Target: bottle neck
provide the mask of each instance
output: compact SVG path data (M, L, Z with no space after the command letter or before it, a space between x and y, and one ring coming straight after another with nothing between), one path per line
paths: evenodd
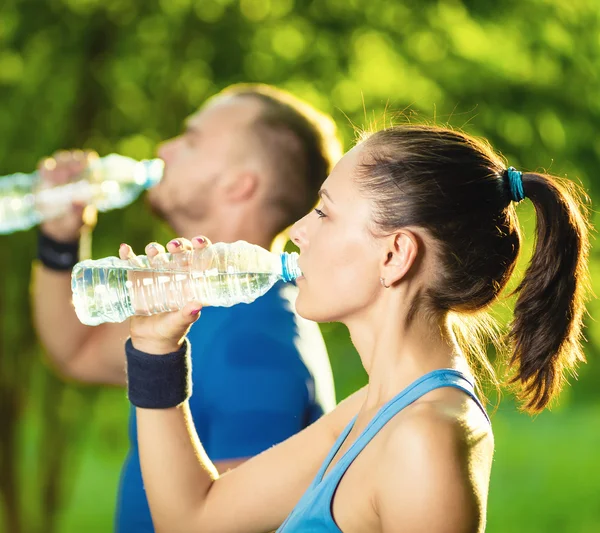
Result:
M162 179L164 172L164 161L160 159L153 159L149 160L143 160L139 162L136 172L142 173L139 179L144 189L148 189L154 186Z
M294 252L290 253L284 252L280 254L281 259L282 273L282 277L283 281L288 282L292 281L302 275L302 273L298 265L298 253Z

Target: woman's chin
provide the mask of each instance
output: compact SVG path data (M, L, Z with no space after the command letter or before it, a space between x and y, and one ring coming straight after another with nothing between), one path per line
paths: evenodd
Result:
M297 314L304 319L309 320L315 322L330 322L334 319L328 314L323 312L323 308L313 305L308 305L308 302L301 301L301 298L297 298L295 305Z

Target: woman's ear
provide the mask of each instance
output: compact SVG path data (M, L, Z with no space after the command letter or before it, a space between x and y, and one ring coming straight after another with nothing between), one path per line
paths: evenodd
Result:
M414 264L419 251L419 240L413 231L403 229L391 235L387 239L387 245L384 249L385 255L382 262L381 269L381 276L388 287L404 278Z

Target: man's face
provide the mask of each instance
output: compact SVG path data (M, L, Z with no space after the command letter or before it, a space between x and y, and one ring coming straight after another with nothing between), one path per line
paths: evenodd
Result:
M165 161L165 172L162 181L148 192L148 200L153 210L169 223L174 219L199 221L212 217L219 208L219 183L226 179L230 174L238 171L244 160L249 125L258 117L261 111L261 104L257 99L222 96L215 99L186 120L184 133L159 145L158 156Z

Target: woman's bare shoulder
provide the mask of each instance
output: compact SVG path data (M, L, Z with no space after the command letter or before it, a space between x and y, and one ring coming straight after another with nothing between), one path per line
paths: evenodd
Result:
M477 405L471 403L479 413L466 404L454 406L435 401L425 401L411 406L394 418L386 429L380 444L379 465L376 469L375 498L377 510L381 517L384 532L386 522L393 531L392 524L400 525L408 530L419 527L430 532L442 531L452 533L475 532L481 530L485 512L485 503L493 445L493 438L489 424ZM479 453L473 453L476 447Z

